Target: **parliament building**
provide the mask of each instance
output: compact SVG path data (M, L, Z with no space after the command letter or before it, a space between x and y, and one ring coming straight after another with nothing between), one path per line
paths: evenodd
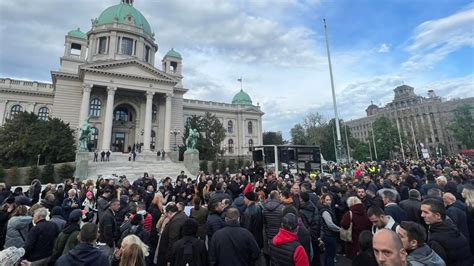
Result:
M193 88L186 88L182 82L183 57L174 48L167 52L161 60L161 66L155 66L158 45L155 41L155 35L148 21L133 5L132 0L123 0L118 4L107 8L97 18L92 20L91 29L86 33L78 29L69 31L65 37L64 53L60 58L59 70L51 71L52 83L0 78L0 126L17 113L24 111L36 113L40 119L59 118L76 131L88 117L93 127L91 147L100 151L124 152L135 144L141 143L144 151L172 150L175 144L182 145L182 136L186 119L193 115L202 115L208 112L217 115L227 132L221 148L225 149L225 155L232 156L250 155L249 149L253 146L262 144L262 119L263 113L258 105L254 105L249 95L241 89L233 98L231 103L223 103L185 98L185 93ZM172 131L180 131L175 143Z

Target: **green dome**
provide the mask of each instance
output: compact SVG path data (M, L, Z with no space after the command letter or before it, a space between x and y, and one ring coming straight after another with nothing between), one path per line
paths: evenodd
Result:
M123 3L116 5L112 6L103 11L97 20L97 25L109 24L114 23L117 18L118 23L125 24L125 19L129 14L134 18L135 26L139 28L143 27L144 31L152 36L152 33L150 25L143 15L136 9L132 5Z
M81 31L80 32L80 28L75 29L77 30L73 30L69 31L67 35L73 37L79 38L82 39L87 39L87 37L85 33Z
M173 47L171 50L166 53L165 57L173 57L178 59L182 59L181 54L175 51Z
M241 89L240 92L239 92L233 97L232 104L248 105L252 105L252 101L249 95Z

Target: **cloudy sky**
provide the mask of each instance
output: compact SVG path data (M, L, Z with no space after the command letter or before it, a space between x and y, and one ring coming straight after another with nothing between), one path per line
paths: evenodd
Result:
M364 116L364 109L372 102L384 105L393 98L393 90L397 85L407 84L413 86L418 94L425 95L429 88L447 99L474 96L474 5L472 1L454 0L405 0L389 1L367 0L185 0L136 0L134 5L149 20L159 46L156 65L160 66L160 59L172 46L183 55L184 86L190 90L185 97L215 101L230 102L233 96L241 88L236 78L243 77L243 87L251 96L254 104L259 103L265 113L263 125L265 131L281 131L288 139L290 127L301 121L308 112L320 112L328 119L333 117L331 92L324 37L323 18L327 19L337 99L341 119L348 120ZM90 30L92 19L98 17L105 8L117 4L121 0L40 0L0 0L0 77L6 77L50 82L50 70L57 70L64 47L64 35L70 30L79 27L84 31Z

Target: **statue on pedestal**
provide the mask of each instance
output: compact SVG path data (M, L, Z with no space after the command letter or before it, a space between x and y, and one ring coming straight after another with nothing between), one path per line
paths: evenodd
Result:
M81 128L80 128L79 147L79 151L81 152L85 152L89 151L88 146L92 132L92 127L90 123L90 117L88 117L84 122Z
M196 147L197 141L199 137L199 132L195 129L190 128L189 131L188 137L186 139L186 147L187 147L186 151L191 152L197 151Z

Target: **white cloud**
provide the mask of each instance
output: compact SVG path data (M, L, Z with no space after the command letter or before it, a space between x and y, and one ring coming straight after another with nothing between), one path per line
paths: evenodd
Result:
M390 44L382 43L378 49L377 52L382 53L386 53L390 51Z
M405 62L401 65L407 70L419 70L429 68L442 60L451 53L463 47L474 47L474 33L473 29L474 21L474 5L471 5L466 8L452 15L440 19L427 21L417 26L411 38L410 44L405 49L413 55Z

